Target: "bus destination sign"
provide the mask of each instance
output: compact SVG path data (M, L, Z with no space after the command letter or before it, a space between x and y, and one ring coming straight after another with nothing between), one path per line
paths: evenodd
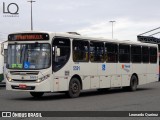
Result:
M42 40L49 40L49 34L45 33L21 33L19 34L9 34L8 37L8 41L27 41Z

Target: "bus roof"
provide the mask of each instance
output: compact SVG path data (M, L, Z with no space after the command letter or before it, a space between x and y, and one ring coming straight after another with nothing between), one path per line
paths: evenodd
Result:
M97 41L110 42L117 43L130 44L145 45L153 46L157 46L156 44L148 43L143 43L139 41L123 40L113 39L101 38L91 37L80 35L79 33L73 32L57 32L41 31L23 31L19 32L10 33L13 34L30 33L48 33L50 36L55 37L53 36L62 37L67 37L77 39L90 40Z

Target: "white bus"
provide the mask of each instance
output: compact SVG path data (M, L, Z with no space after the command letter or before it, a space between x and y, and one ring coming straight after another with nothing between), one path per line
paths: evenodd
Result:
M7 58L8 52L8 47L7 49L8 45L8 43L9 42L5 41L2 43L2 47L3 51L2 49L2 54L4 58L3 72L3 76L4 78L3 82L5 83L6 82L6 78L5 74L6 68L7 59L9 58Z
M7 55L7 41L3 41L5 42L1 42L0 45L0 82L3 82L1 81L5 82L5 78L4 74L3 74L6 69L6 65Z
M4 79L3 72L4 61L4 57L2 53L3 51L2 43L0 43L0 81L1 83Z
M63 92L67 93L70 97L74 98L79 96L81 91L91 89L96 89L101 90L109 88L120 87L133 91L137 90L137 85L140 85L153 82L158 81L159 70L158 69L158 46L154 44L143 43L139 42L123 41L104 39L84 37L80 35L75 35L67 33L34 32L26 32L9 34L8 39L8 58L6 74L7 79L6 84L6 90L23 91L28 91L34 97L40 97L46 92Z

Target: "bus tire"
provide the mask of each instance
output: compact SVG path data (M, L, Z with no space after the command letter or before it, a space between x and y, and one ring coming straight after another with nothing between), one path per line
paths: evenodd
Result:
M44 92L30 92L31 96L36 97L34 98L39 98L43 96Z
M130 80L130 84L129 89L131 91L136 91L138 84L138 80L136 76L134 75L133 74Z
M80 82L77 78L73 78L70 80L69 87L68 96L71 98L75 98L79 96L80 94L81 86Z

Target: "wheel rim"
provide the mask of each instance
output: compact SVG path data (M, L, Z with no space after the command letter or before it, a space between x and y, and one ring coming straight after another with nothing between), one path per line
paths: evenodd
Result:
M75 82L74 82L71 87L71 90L73 94L77 94L79 90L79 87L77 83Z

